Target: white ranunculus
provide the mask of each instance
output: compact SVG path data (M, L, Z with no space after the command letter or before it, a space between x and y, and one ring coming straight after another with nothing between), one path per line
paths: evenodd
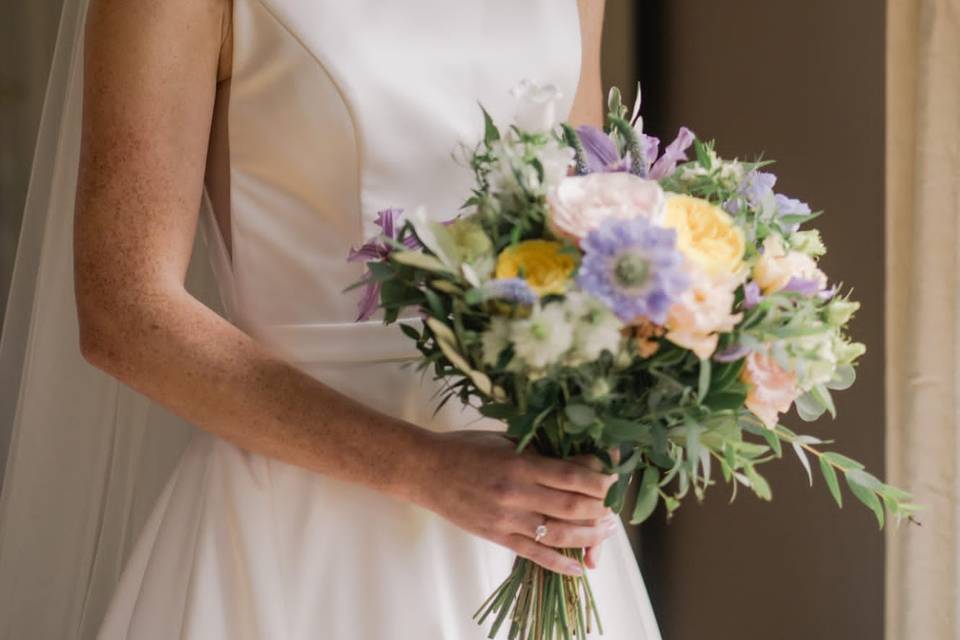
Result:
M561 304L552 304L545 307L535 306L530 317L513 323L511 330L511 337L517 357L533 369L543 369L559 361L571 347L573 342L573 329L568 318L566 310Z
M552 84L542 85L525 78L521 83L511 91L517 102L515 124L520 130L533 133L545 133L551 131L558 123L557 104L563 94Z

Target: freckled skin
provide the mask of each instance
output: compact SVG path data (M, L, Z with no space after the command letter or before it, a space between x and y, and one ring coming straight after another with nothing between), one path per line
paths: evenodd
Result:
M560 462L529 454L516 456L503 436L484 432L435 434L357 403L265 351L257 342L191 296L184 287L204 184L212 118L218 87L229 79L231 0L92 0L87 24L82 142L74 229L75 285L82 353L88 361L205 430L250 451L375 489L433 510L467 530L504 545L549 568L569 573L575 571L553 547L588 546L588 564L592 566L600 541L610 533L601 499L612 478L597 472L587 460ZM580 0L584 45L583 71L571 119L576 124L600 124L603 112L598 63L602 0ZM549 535L539 544L531 536L546 514L550 518Z

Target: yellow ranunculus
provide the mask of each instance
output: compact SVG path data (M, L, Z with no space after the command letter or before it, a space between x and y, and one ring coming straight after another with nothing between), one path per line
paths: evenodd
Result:
M572 253L563 251L563 245L558 242L537 239L522 242L504 249L498 256L496 267L496 278L514 278L522 276L533 291L542 296L554 293L563 293L577 264L575 257Z
M675 229L677 233L677 247L686 258L710 275L719 276L736 273L742 268L745 243L742 230L736 225L730 215L718 207L705 200L685 195L670 194L667 200L665 226Z

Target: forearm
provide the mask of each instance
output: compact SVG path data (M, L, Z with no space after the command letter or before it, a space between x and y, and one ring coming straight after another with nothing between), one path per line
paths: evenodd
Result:
M347 397L266 351L259 343L185 292L153 295L153 301L122 305L123 313L110 312L106 304L101 312L88 313L81 336L84 355L95 365L163 405L191 423L248 450L347 481L358 483L405 499L418 501L416 467L410 461L432 441L430 432L378 412Z

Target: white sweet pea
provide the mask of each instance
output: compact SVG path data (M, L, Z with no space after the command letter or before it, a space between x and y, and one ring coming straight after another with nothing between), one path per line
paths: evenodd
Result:
M512 89L511 93L517 101L515 124L520 130L535 133L546 133L550 131L558 124L557 104L563 94L552 84L542 85L525 78L519 85Z

